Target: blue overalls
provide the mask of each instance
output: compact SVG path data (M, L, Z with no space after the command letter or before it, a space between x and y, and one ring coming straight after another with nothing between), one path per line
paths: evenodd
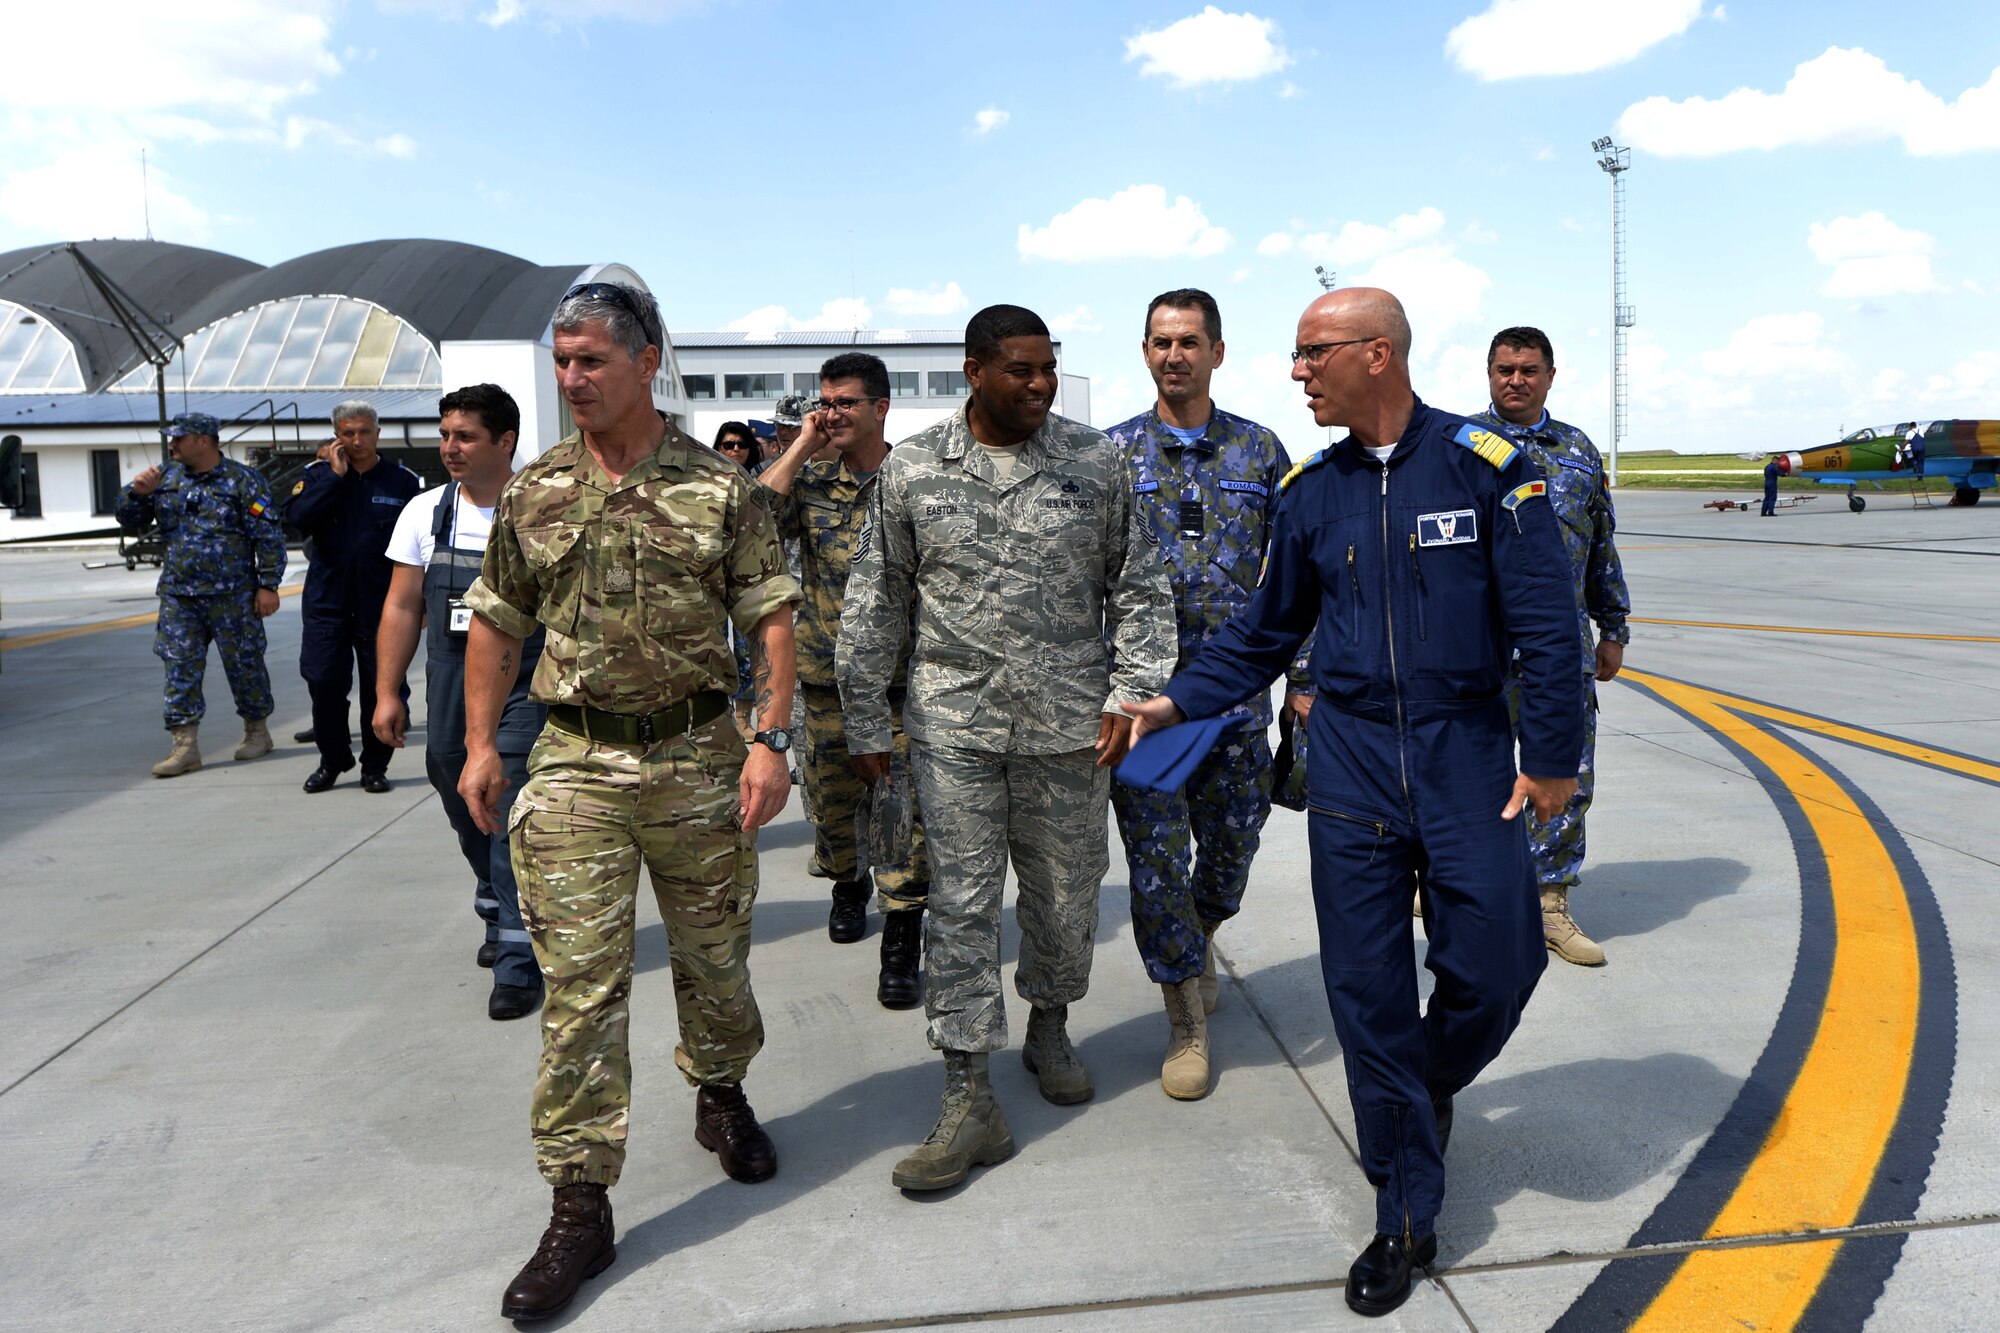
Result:
M466 761L464 689L465 631L453 631L455 609L461 624L470 625L461 599L482 568L483 550L455 547L458 484L445 486L432 525L434 547L423 580L426 623L426 770L476 879L475 910L486 926L486 938L498 944L493 983L540 990L543 981L521 915L507 836L486 834L477 827L457 788ZM508 785L498 798L503 830L510 807L528 780L527 757L546 720L546 708L531 697L528 689L545 640L540 630L523 643L521 664L498 726L498 745Z
M1364 1173L1378 1191L1377 1232L1420 1239L1434 1232L1445 1173L1431 1102L1463 1089L1502 1050L1546 964L1525 816L1501 820L1516 774L1504 687L1513 647L1529 685L1519 726L1522 771L1556 779L1575 775L1582 727L1582 679L1576 671L1576 612L1567 563L1543 479L1528 456L1494 432L1418 403L1392 454L1380 463L1349 438L1310 459L1288 477L1262 587L1165 690L1189 718L1210 717L1269 686L1317 623L1311 669L1317 696L1308 726L1309 835L1323 977L1346 1066ZM1409 909L1417 875L1424 876L1432 909L1427 960L1436 982L1428 1010L1420 1015Z

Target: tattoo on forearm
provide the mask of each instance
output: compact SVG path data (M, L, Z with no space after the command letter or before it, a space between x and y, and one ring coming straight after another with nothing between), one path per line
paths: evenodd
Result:
M515 662L513 649L503 649L499 664L499 672L502 676L511 677L515 670Z
M770 661L761 637L752 637L749 647L753 681L753 696L756 719L767 726L773 715L773 698L770 681Z

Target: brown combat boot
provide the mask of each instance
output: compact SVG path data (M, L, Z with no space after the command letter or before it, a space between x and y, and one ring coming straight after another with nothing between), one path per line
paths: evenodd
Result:
M697 1093L695 1141L716 1154L726 1174L741 1183L758 1183L773 1176L778 1166L774 1143L759 1123L739 1084L702 1084Z
M172 750L168 756L151 767L151 773L157 777L172 777L199 770L203 765L197 742L198 724L190 723L169 727L172 740Z
M1567 888L1560 888L1542 890L1541 897L1544 934L1547 948L1565 961L1582 966L1603 966L1607 960L1603 949L1580 930L1572 918L1567 903Z
M559 1313L571 1302L582 1282L605 1270L615 1259L613 1216L605 1184L578 1183L554 1188L552 1217L535 1253L509 1285L503 1297L502 1317L522 1321L542 1320Z
M1077 1104L1090 1100L1094 1094L1094 1086L1090 1073L1078 1056L1066 1032L1067 1005L1051 1008L1032 1007L1022 1049L1023 1063L1028 1070L1038 1075L1040 1091L1046 1100L1059 1105Z
M271 752L273 743L266 721L262 719L245 719L245 729L243 741L234 752L234 759L240 761L256 759Z
M1189 978L1179 983L1161 985L1171 1029L1170 1040L1162 1071L1161 1085L1168 1096L1178 1100L1197 1100L1206 1096L1210 1090L1209 1045L1206 1022L1200 999L1198 978Z
M896 1187L913 1192L947 1188L962 1181L972 1166L987 1166L1006 1161L1015 1152L1015 1143L990 1088L988 1053L946 1050L945 1054L945 1084L941 1117L925 1140L893 1168L892 1181Z

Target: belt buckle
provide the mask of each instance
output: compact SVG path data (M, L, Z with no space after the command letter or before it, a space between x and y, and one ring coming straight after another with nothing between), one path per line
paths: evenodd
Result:
M642 746L650 747L656 739L652 714L642 714L637 718L637 734L639 742Z

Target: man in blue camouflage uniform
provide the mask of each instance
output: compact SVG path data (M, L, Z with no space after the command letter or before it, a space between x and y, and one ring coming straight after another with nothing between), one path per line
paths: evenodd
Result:
M1137 518L1150 524L1170 567L1178 635L1180 668L1253 594L1290 458L1274 432L1214 406L1210 379L1226 354L1216 301L1204 290L1180 289L1157 296L1148 307L1142 351L1159 393L1154 407L1107 431L1132 466ZM1268 696L1260 694L1223 715L1238 720L1179 792L1153 792L1114 783L1111 795L1128 865L1135 941L1150 978L1161 986L1171 1024L1161 1083L1168 1096L1187 1101L1205 1096L1210 1086L1207 1016L1220 998L1211 945L1218 927L1237 914L1271 803L1273 772L1267 733L1272 721Z
M166 546L159 585L160 607L154 651L166 664L165 723L173 738L172 753L151 769L155 776L172 777L201 768L197 729L205 711L202 686L210 640L216 642L245 733L234 757L240 761L262 756L273 748L266 722L274 707L265 659L266 637L262 621L279 608L278 588L288 555L266 482L256 470L222 455L218 421L205 413L187 413L173 418L166 430L174 462L142 471L127 488L115 513L120 526L135 533L157 519Z
M1576 926L1568 901L1585 856L1585 816L1593 797L1597 704L1594 683L1611 681L1622 667L1631 601L1614 542L1615 515L1600 454L1583 431L1550 417L1545 407L1555 372L1552 344L1542 330L1516 326L1496 333L1489 348L1488 366L1491 407L1473 419L1495 425L1530 456L1548 481L1548 494L1558 519L1577 597L1581 663L1588 699L1577 789L1554 819L1529 823L1540 888L1546 948L1575 965L1600 966L1607 960L1603 949ZM1518 716L1521 679L1517 670L1509 681L1510 705ZM1594 647L1591 622L1597 622Z

